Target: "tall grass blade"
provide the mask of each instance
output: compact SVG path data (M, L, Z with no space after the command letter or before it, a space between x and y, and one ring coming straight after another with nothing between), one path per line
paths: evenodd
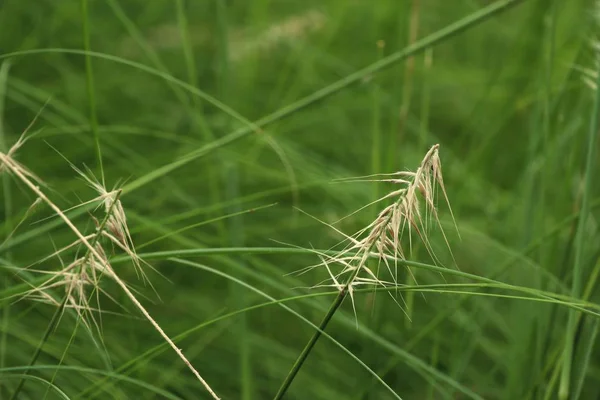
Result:
M596 149L599 126L600 104L600 72L597 76L595 94L586 145L586 160L584 172L583 190L580 215L577 227L573 268L573 278L571 290L571 297L576 298L581 297L582 284L586 278L584 274L586 273L584 265L585 261L588 223L591 216L591 195L594 185L594 168L596 161ZM571 383L574 378L580 379L572 376L574 347L579 313L571 310L569 314L566 330L565 346L563 357L563 364L558 395L560 400L568 400L571 392ZM600 54L595 58L600 61Z
M105 185L105 178L102 153L98 127L98 122L96 100L92 62L90 54L91 48L91 41L88 0L81 0L82 20L84 45L85 57L86 83L88 99L88 103L90 116L90 127L94 140L97 163L98 166L102 184Z

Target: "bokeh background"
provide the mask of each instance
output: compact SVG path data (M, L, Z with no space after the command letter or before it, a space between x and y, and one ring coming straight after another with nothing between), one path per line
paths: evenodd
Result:
M39 114L15 157L48 184L43 190L64 210L96 196L69 164L99 173L94 131L99 139L107 188L125 187L121 198L137 251L154 269L146 268L153 287L140 281L130 263L115 261L115 268L171 338L187 331L178 344L222 399L271 399L314 329L290 310L318 324L335 295L330 288L310 288L328 279L325 268L294 274L320 261L309 249L330 249L348 235L369 224L381 208L378 204L353 213L396 187L386 182L336 182L346 178L416 169L429 147L439 143L445 184L460 236L442 197L439 202L441 223L453 251L451 255L438 228L429 237L441 267L516 286L522 292L486 286L483 280L413 268L418 287L397 297L373 290L354 294L356 314L347 300L326 330L339 344L322 337L288 392L288 399L555 399L558 394L569 307L578 298L595 302L598 267L597 184L584 184L593 105L599 23L595 1L569 0L478 1L474 0L230 0L65 0L5 0L0 3L0 143L4 154ZM205 390L117 286L105 278L100 313L94 312L99 328L87 329L69 309L40 347L56 307L21 297L44 276L33 269L52 270L76 257L75 248L57 257L43 259L75 238L46 205L29 210L36 197L24 184L3 173L1 217L0 398L10 398L22 377L28 377L18 399L208 399ZM577 321L569 398L594 399L600 394L600 359L594 346L598 319L588 314ZM89 209L75 208L69 214L82 230L94 231ZM591 201L583 240L576 237L584 197ZM435 260L416 242L408 259L432 265ZM544 300L540 290L564 296L564 304ZM403 267L398 282L415 287L415 282ZM569 297L574 279L583 282L579 294ZM40 355L26 376L24 372L38 348ZM462 289L447 285L474 282L481 285ZM385 381L391 390L376 381L366 366ZM587 171L599 177L595 161ZM51 293L60 300L61 287ZM454 35L456 24L466 27Z

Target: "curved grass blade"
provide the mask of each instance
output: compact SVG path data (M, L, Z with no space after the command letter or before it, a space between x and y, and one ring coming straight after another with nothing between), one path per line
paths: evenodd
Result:
M87 55L104 59L129 66L159 77L169 82L177 85L198 96L244 124L243 127L196 150L171 163L162 166L145 175L140 177L123 187L125 193L135 190L174 170L191 162L213 151L259 131L264 127L295 113L306 107L326 98L361 80L365 77L378 72L455 36L460 33L526 0L503 0L494 3L453 23L401 50L388 56L321 89L254 122L248 120L223 103L202 91L168 74L142 64L111 55L97 52L89 52L73 49L42 49L19 51L0 55L0 59L28 55L50 53L59 53Z

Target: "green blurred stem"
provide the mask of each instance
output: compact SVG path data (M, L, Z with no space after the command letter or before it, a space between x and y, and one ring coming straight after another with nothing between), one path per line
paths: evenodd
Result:
M16 400L24 385L25 381L25 376L29 375L31 368L36 362L39 356L44 345L56 327L59 321L68 299L68 295L64 295L62 302L59 306L55 311L49 324L31 360L27 369L23 373L24 376L21 379L17 387L10 398L10 400Z
M350 281L339 293L336 297L330 308L318 327L319 329L313 335L296 361L281 386L273 400L278 400L282 399L313 348L330 321L343 302L348 292ZM357 268L355 273L351 278L353 280L360 270Z
M372 122L373 126L371 156L371 174L377 174L382 172L381 149L382 134L381 133L381 89L379 84L373 85L372 102ZM377 55L378 59L382 59L385 43L383 40L377 41ZM379 198L379 186L377 182L373 182L373 193L372 200L374 201Z
M274 400L278 400L282 399L312 350L334 315L341 305L352 288L352 284L369 258L371 250L374 246L374 242L363 249L364 253L362 254L361 259L356 268L348 277L319 326L299 356L286 377L275 397ZM388 216L382 226L386 226L392 216Z
M583 279L584 267L583 263L584 249L586 238L586 223L589 217L591 208L590 197L593 184L593 170L596 154L596 147L599 123L600 103L600 73L598 73L596 84L595 96L590 129L588 133L587 152L581 210L577 227L575 248L573 278L571 295L574 299L580 296ZM570 309L569 314L563 358L563 365L558 395L560 400L565 400L569 399L571 375L577 323L580 313Z
M0 151L5 153L9 151L4 128L4 110L7 87L8 76L10 67L10 59L0 66ZM2 174L3 195L5 222L4 221L5 231L10 235L13 229L13 225L11 219L13 215L12 190L9 174ZM2 307L2 321L1 319L2 333L0 339L0 368L5 367L5 358L7 353L6 349L7 345L8 326L10 317L10 307ZM9 276L5 276L3 280L3 288L8 288L10 284ZM6 257L9 262L12 258L12 253L9 249L6 253Z
M83 33L85 56L86 82L90 116L90 126L95 144L95 149L102 185L105 186L105 178L101 148L98 127L98 123L96 107L94 82L93 78L92 61L90 53L91 49L88 10L88 0L81 0L82 16Z

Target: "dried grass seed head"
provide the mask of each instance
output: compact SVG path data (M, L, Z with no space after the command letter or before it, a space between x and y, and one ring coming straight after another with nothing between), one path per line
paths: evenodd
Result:
M335 276L339 281L339 275L346 273L352 274L347 287L367 284L389 286L389 283L381 279L368 267L366 262L369 257L374 257L385 264L392 278L393 284L397 286L397 264L399 260L405 260L407 252L406 247L407 240L410 251L412 247L413 234L418 238L435 261L437 258L429 241L430 227L433 222L443 231L437 212L436 201L439 187L449 207L449 203L444 185L441 162L439 155L439 145L436 144L429 149L415 172L403 171L392 174L372 175L367 178L384 177L380 179L369 179L369 181L378 181L390 182L401 186L371 204L387 199L393 199L392 204L384 207L370 224L353 236L349 246L327 261L328 275L334 276L329 266L336 263L342 267L342 272ZM390 261L396 265L393 273ZM334 281L334 286L339 286L339 282Z

